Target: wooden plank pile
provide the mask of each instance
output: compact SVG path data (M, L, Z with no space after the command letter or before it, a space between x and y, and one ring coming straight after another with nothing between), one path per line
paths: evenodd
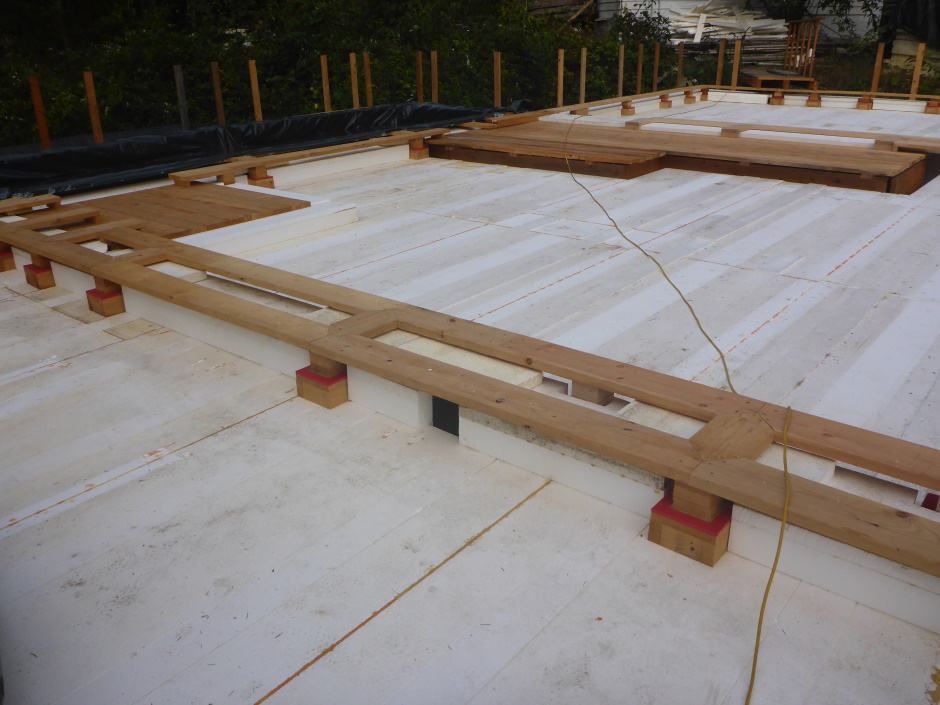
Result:
M708 39L739 39L745 36L749 39L786 39L787 29L785 21L770 18L764 13L745 9L745 0L672 0L660 4L660 12L669 22L673 42L686 41L698 42ZM637 9L640 3L632 2L627 6L631 11Z

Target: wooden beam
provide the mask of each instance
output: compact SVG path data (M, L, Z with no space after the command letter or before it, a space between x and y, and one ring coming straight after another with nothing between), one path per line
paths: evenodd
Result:
M877 93L880 83L880 78L883 65L884 52L885 48L885 43L882 42L878 44L876 56L873 68L871 87L871 93Z
M422 103L424 102L424 89L423 66L423 52L419 50L415 50L416 80L416 96L417 102Z
M659 68L661 46L659 42L656 42L654 46L654 56L653 65L652 82L651 91L656 92L658 88Z
M924 57L926 46L924 43L919 43L913 71L911 88L910 93L910 99L913 100L917 98L921 76Z
M636 94L642 93L643 62L643 58L644 48L643 44L639 44L637 50L637 60L636 83Z
M176 87L177 96L180 118L181 129L185 131L189 130L190 126L183 74L182 69L180 65L174 65L173 69Z
M585 103L586 83L587 57L587 48L582 46L581 50L579 95L579 103Z
M562 107L564 104L563 87L564 89L564 49L558 49L557 58L557 76L556 103L558 107Z
M356 53L349 53L350 77L351 81L352 103L353 109L358 109L360 106L359 91L359 83L357 63L357 57Z
M493 53L493 79L494 101L494 106L499 108L502 104L502 97L501 78L502 74L501 65L501 52L495 51Z
M438 52L435 50L430 52L431 72L431 101L434 103L439 103L438 67Z
M38 77L34 75L29 75L28 79L40 143L41 149L46 150L51 149L51 140L48 128L42 96L40 87Z
M104 140L97 101L93 75L91 71L83 71L83 77L84 85L94 141L103 144Z
M677 80L676 87L678 88L682 87L683 83L684 56L685 42L680 42L678 47L677 68Z
M321 78L324 106L324 112L331 113L331 105L330 88L329 75L328 58L325 54L320 56Z
M719 42L717 58L717 67L715 84L720 87L722 82L724 67L727 40L723 39Z
M263 118L257 72L255 60L249 60L248 63L249 74L252 97L254 116L255 122L262 122Z
M738 78L741 58L742 44L742 40L736 40L734 46L734 54L732 70L731 87L737 87L738 83Z
M624 45L620 44L618 47L618 61L617 84L617 96L622 98L624 89Z
M373 107L373 91L371 71L371 64L369 52L363 52L363 65L365 86L366 98L366 103L367 107Z
M217 118L218 125L225 125L226 123L220 77L218 62L211 62L210 67Z

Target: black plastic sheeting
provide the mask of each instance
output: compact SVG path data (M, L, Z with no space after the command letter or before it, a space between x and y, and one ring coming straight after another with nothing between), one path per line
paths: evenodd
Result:
M93 146L48 150L40 153L0 156L0 198L49 194L73 194L165 177L168 173L221 163L231 157L308 149L382 136L394 130L448 127L506 112L524 112L533 108L527 101L518 101L508 108L477 109L411 102L225 126L214 126L167 134L132 137Z

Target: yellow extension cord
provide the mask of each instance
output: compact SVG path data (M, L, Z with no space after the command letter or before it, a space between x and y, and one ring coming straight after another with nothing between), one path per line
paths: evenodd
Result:
M668 275L658 260L625 234L607 210L587 187L576 178L571 168L567 150L570 133L575 123L581 116L576 116L570 123L565 135L563 151L568 172L573 181L582 188L606 216L622 238L654 263L670 286L674 289L691 314L700 332L719 355L729 389L736 394L731 378L725 355L706 331L692 305ZM752 694L754 689L762 628L766 607L781 553L787 521L790 499L790 479L787 454L788 448L788 433L792 410L788 406L782 439L785 492L780 531L775 555L762 600L757 628L749 685L745 705L750 705Z

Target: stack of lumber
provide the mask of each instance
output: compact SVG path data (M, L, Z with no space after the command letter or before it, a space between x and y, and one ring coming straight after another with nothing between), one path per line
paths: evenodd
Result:
M673 42L686 41L698 42L707 39L751 38L766 39L785 39L787 35L786 21L769 18L766 14L745 9L745 0L663 0L659 5L659 13L669 21L671 34ZM640 8L641 2L629 2L628 9L635 11Z

